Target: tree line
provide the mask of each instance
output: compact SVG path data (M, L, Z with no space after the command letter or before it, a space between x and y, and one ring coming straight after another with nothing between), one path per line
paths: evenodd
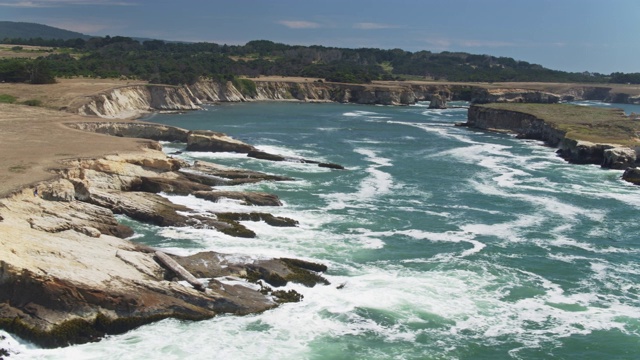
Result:
M56 77L73 77L78 76L107 78L122 77L144 80L154 83L175 84L191 84L202 78L222 80L231 80L239 76L255 77L261 75L299 76L324 79L328 81L354 83L368 83L375 80L399 80L414 78L450 81L487 82L513 82L536 81L541 82L640 83L640 74L615 73L608 75L593 73L580 73L551 70L538 65L510 58L454 52L433 53L429 51L410 52L399 49L386 50L373 48L352 49L318 46L302 46L281 44L265 40L251 41L244 45L223 45L212 43L186 43L151 40L141 42L128 37L108 36L86 39L53 40L40 38L30 39L3 39L4 44L48 46L61 50L33 59L0 59L0 81L43 83L51 81Z

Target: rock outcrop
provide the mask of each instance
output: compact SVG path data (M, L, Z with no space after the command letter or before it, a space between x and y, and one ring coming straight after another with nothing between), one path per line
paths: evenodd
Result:
M629 148L623 147L613 147L615 148L604 149L604 160L602 166L606 168L617 169L626 169L632 166L635 166L637 159L637 155L635 150Z
M546 123L544 120L523 112L501 110L480 106L470 106L468 110L468 119L465 125L470 127L495 131L507 131L516 133L519 138L541 140L553 147L558 146L565 136L565 132L561 131Z
M622 175L623 180L627 181L636 185L640 185L640 168L630 167L624 171L623 176Z
M158 111L178 111L195 110L200 109L200 100L194 96L188 87L169 86L157 85L134 85L113 89L107 92L88 97L83 103L70 107L70 110L82 115L93 115L112 119L135 118L147 113Z
M610 150L616 147L614 144L603 144L566 138L561 142L558 154L567 161L576 164L595 164L605 166L607 163L604 155L606 150Z
M434 94L430 100L429 109L447 109L446 102L439 94Z
M187 145L186 150L191 151L220 152L225 152L248 153L256 149L252 146L234 139L222 133L211 131L202 130L200 131L193 131L188 134L187 139Z
M534 115L511 110L496 109L484 106L472 105L468 111L468 121L463 125L471 127L493 131L506 131L516 133L519 138L540 140L553 147L558 147L557 153L568 162L579 164L597 164L605 168L624 169L630 166L635 166L637 159L636 150L621 145L597 143L567 138L566 133Z
M556 103L560 101L560 96L550 93L541 91L522 89L492 89L477 87L473 90L471 102L478 104L501 102L537 103Z
M315 271L285 259L263 260L257 261L208 252L185 258L171 257L196 276L209 279L199 288L171 280L177 275L156 259L155 250L123 239L134 234L129 227L118 223L114 214L125 214L137 220L161 226L191 226L215 229L232 236L256 236L239 221L263 221L274 226L296 226L297 221L261 212L235 213L197 213L184 206L173 204L156 192L183 194L196 193L200 198L216 201L222 198L234 199L255 206L279 206L280 200L272 194L213 190L207 181L229 185L251 178L255 181L288 179L271 175L222 167L202 162L192 165L168 157L158 150L146 149L140 153L113 155L98 159L78 159L70 161L58 171L59 179L37 186L38 194L27 188L0 202L0 327L44 347L54 347L97 340L106 334L121 333L138 326L169 317L184 319L206 319L221 313L245 314L264 311L287 301L299 301L302 296L294 291L273 290L264 283L277 288L293 280L309 286L329 283ZM191 260L196 258L210 260L204 269Z

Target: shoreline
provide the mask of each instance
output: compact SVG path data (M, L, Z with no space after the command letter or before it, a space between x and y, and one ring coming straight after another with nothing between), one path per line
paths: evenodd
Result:
M276 290L292 281L309 287L330 284L321 274L327 270L326 266L299 259L238 259L237 255L220 254L209 251L186 256L166 254L128 240L134 230L116 221L115 214L123 214L137 221L162 227L171 226L215 229L229 236L244 238L256 237L241 221L262 221L273 227L295 227L298 221L256 211L245 213L203 213L172 203L158 193L194 195L208 201L228 198L255 206L282 206L277 196L265 193L214 189L218 185L236 185L261 181L284 181L288 178L245 170L228 168L205 162L189 164L166 155L155 140L145 140L147 145L134 152L68 159L57 168L54 180L39 182L37 192L24 188L0 199L0 299L0 328L44 347L58 347L98 340L108 334L118 334L148 323L168 318L203 320L221 314L243 315L262 312L286 302L298 302L303 297L294 290ZM112 139L132 139L136 145L140 139L121 135L128 129L133 137L145 131L146 137L183 138L207 151L251 152L254 148L220 133L208 132L177 132L175 128L137 122L107 122L121 137L91 132L85 133ZM75 125L98 126L105 122L85 121ZM229 279L242 279L245 284L228 284ZM206 286L193 278L208 278ZM176 278L188 280L190 285L180 284Z
M244 297L231 299L216 282L204 291L180 285L171 280L174 274L159 264L151 250L126 240L128 230L116 222L113 214L125 214L137 220L161 226L208 226L238 237L252 237L251 233L239 225L239 220L265 221L272 226L295 226L295 219L275 218L263 213L237 214L213 214L203 217L186 217L180 213L190 210L169 203L158 196L159 192L198 194L211 201L223 197L274 205L278 200L268 195L231 192L222 194L210 189L220 184L239 184L243 181L256 181L256 174L237 169L222 168L212 164L198 164L207 176L194 175L181 170L194 166L172 159L160 151L157 141L163 134L140 136L148 123L108 117L134 110L193 109L203 103L202 99L175 88L166 94L160 87L133 85L104 90L82 98L94 104L93 109L106 117L87 117L56 110L18 105L0 104L0 166L8 171L0 175L0 232L8 236L0 241L0 327L45 346L61 346L95 340L107 334L126 331L142 324L166 318L205 319L220 313L241 314L264 311L277 305L271 299L277 292L269 288L265 294L236 288ZM174 257L191 272L209 278L219 276L222 268L231 268L235 271L224 275L263 280L273 286L291 281L309 281L313 284L326 284L320 275L327 267L298 260L272 259L276 263L252 264L250 268L218 261L216 269L189 268L189 259ZM190 138L195 147L249 153L255 149L219 133L196 131L178 135ZM292 87L274 85L274 101L314 101L324 95L306 89L302 99L290 99ZM386 92L379 93L365 91L363 97L345 98L368 102L393 101L402 97ZM498 95L505 99L517 99L534 94L541 102L546 100L545 94L517 91ZM228 101L249 101L231 88L215 95ZM124 95L132 87L137 97L108 97L114 90ZM107 123L105 131L83 131L82 125L98 127ZM262 182L284 180L267 174L260 174ZM220 254L196 254L209 260L220 258ZM304 160L310 164L338 169L337 164L323 164ZM283 161L272 154L257 154L265 159ZM29 188L39 183L37 197ZM62 291L65 295L63 304L58 303ZM216 88L199 88L202 93ZM296 295L279 294L285 299ZM163 126L153 123L154 131Z

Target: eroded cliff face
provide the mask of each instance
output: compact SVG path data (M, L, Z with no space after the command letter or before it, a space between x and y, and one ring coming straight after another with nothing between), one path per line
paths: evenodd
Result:
M578 164L596 164L606 168L621 169L636 165L637 158L636 150L627 147L614 144L602 144L568 138L565 132L538 118L533 115L516 111L490 108L479 105L471 105L468 111L468 121L463 125L475 128L493 131L516 133L519 138L532 139L544 141L547 145L558 148L558 154L567 161Z
M96 340L107 334L121 333L138 326L169 317L185 319L206 319L221 313L244 314L265 311L283 302L300 300L300 293L271 290L295 280L305 286L329 283L315 272L327 270L323 265L288 259L255 260L211 252L200 253L186 258L172 257L187 272L209 280L198 287L171 280L179 274L157 260L159 256L154 250L125 240L134 233L129 227L118 223L115 214L124 214L136 220L160 226L185 226L214 229L231 236L252 237L257 235L242 225L239 221L263 221L272 226L296 226L297 221L261 212L239 213L214 212L204 213L171 203L158 193L190 194L212 202L222 198L234 199L253 206L281 206L278 196L265 193L227 190L229 185L291 179L239 169L233 169L206 163L188 164L167 156L158 149L142 149L137 153L113 155L95 159L76 159L67 161L57 172L59 176L56 180L38 184L35 189L24 189L0 201L0 328L46 347L54 347ZM180 131L135 122L127 128L127 123L80 123L76 128L132 136L143 134L165 137L167 133L183 136ZM256 284L237 285L240 278L252 281L263 280L263 286ZM221 134L213 134L212 140L231 141ZM214 190L217 185L227 185L225 191Z
M522 138L532 139L544 141L550 146L558 146L564 138L565 133L552 127L543 120L532 115L520 112L494 109L475 105L469 107L467 126L482 129L496 131L507 131L515 133Z
M340 102L345 103L393 105L410 105L420 101L429 101L438 97L446 102L454 100L466 100L474 103L511 102L542 103L555 103L561 100L598 100L607 102L630 103L640 103L640 96L612 92L612 88L604 87L575 86L566 88L559 94L537 90L517 88L500 88L477 85L435 84L424 84L403 82L380 84L353 84L322 82L278 81L268 81L253 78L254 89L241 91L230 82L203 80L189 86L137 85L118 88L78 100L75 105L69 107L69 111L85 115L92 115L113 119L135 118L151 112L162 111L179 111L198 110L203 103L228 102L266 101Z
M570 88L563 92L562 96L562 100L570 101L577 100L592 100L613 103L617 103L640 104L640 96L633 96L629 94L615 92L612 88L601 86L576 86Z
M177 111L196 110L200 108L201 101L193 94L189 88L184 87L147 85L145 86L138 85L116 88L103 93L87 97L81 104L72 107L68 110L83 115L93 115L105 118L114 119L135 118L147 113L158 111Z
M471 102L480 104L485 103L507 102L530 103L556 103L560 101L560 96L547 92L523 89L503 88L505 89L489 89L477 87L473 89Z
M430 101L434 99L439 103L438 107L446 107L446 102L453 100L471 100L479 102L557 102L560 97L539 91L516 89L503 89L488 91L484 89L459 85L424 85L400 82L392 85L368 84L367 85L319 82L264 81L254 80L255 90L242 92L234 86L232 82L201 81L192 85L178 87L157 85L123 87L88 97L80 101L78 105L70 107L69 111L76 112L82 115L93 115L105 118L133 118L155 111L175 111L198 110L203 103L261 101L288 101L352 103L374 105L410 105L420 101Z

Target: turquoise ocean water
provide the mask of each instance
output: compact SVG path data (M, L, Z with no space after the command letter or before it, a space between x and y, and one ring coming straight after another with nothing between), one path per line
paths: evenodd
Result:
M187 161L203 160L292 177L297 180L246 185L242 189L277 193L285 206L260 209L299 220L298 228L273 228L263 223L245 223L259 235L254 239L233 238L210 230L153 227L122 219L137 229L136 241L183 254L208 250L254 257L297 257L328 264L331 286L289 286L304 295L304 300L260 314L241 317L225 316L195 323L167 320L95 343L50 350L35 349L23 343L12 344L18 352L9 359L508 359L640 359L640 188L620 180L621 171L603 170L594 165L569 165L538 141L518 140L511 136L455 127L453 123L466 121L466 107L430 111L425 104L401 107L265 102L214 105L202 111L176 115L156 115L148 120L185 128L218 130L269 152L343 164L347 171L336 171L301 163L260 161L239 154L181 153ZM209 203L190 196L168 196L172 201L203 210L254 211L233 202ZM164 144L166 152L184 149L184 144ZM626 106L627 112L640 112L640 106Z

